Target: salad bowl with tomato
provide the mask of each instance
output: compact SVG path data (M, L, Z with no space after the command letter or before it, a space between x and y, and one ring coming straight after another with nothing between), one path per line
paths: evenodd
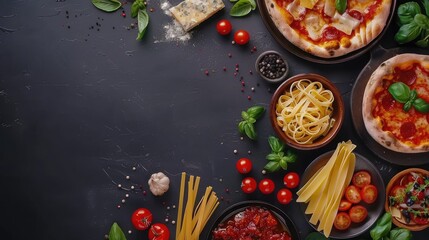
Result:
M392 213L392 220L395 225L399 227L408 229L412 231L420 231L429 227L429 171L418 168L410 168L400 172L393 177L388 184L386 190L387 194L385 200L385 211Z
M332 230L329 237L333 239L346 239L355 237L367 231L377 220L383 211L384 200L385 196L385 186L382 177L380 173L373 163L361 155L354 153L356 156L356 161L355 168L352 179L348 186L344 191L337 213ZM311 162L302 176L301 187L321 168L328 162L334 151L330 151L321 155ZM300 203L300 207L307 221L317 231L317 226L310 223L310 215L305 214L306 203Z

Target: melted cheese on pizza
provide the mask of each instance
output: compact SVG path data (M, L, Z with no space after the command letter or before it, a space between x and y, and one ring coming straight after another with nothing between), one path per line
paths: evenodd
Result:
M409 62L396 67L392 73L383 77L383 83L375 90L372 102L373 107L372 112L373 117L379 120L381 129L386 132L390 132L396 139L410 146L417 146L429 142L429 114L420 113L413 108L413 107L407 112L403 110L403 104L396 101L388 91L389 86L393 83L401 81L409 86L411 90L417 90L417 97L429 102L429 71L419 63L415 62Z

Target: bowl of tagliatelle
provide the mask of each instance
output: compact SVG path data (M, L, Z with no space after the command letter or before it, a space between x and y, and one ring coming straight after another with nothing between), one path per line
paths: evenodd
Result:
M329 143L336 135L339 131L342 125L344 117L344 106L342 97L339 91L332 82L320 75L316 74L299 74L288 79L277 88L271 100L270 109L270 116L272 125L279 138L292 147L303 150L310 150L322 147Z

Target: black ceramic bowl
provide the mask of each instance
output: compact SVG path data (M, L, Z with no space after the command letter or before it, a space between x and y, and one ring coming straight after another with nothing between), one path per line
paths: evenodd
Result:
M371 204L365 204L362 200L359 204L365 207L368 211L368 216L362 223L352 223L349 229L342 231L338 230L333 227L329 238L342 239L349 239L360 235L368 230L376 221L384 210L385 186L382 176L376 167L366 158L358 154L354 153L356 156L355 172L361 170L365 170L369 172L372 178L371 183L378 189L378 196L376 201ZM321 155L314 160L310 164L306 169L302 177L300 188L317 172L317 170L324 166L332 155L334 151L330 151ZM308 223L317 231L317 227L309 222L311 215L304 214L307 204L305 203L300 203L300 207Z
M249 207L258 207L263 208L270 211L277 219L282 226L284 230L288 232L292 239L293 240L300 240L298 233L294 224L286 214L278 208L270 204L260 201L243 201L245 202L240 202L233 205L226 209L216 220L210 229L210 230L206 239L211 240L213 239L212 232L217 228L219 224L227 220L236 214L244 210Z

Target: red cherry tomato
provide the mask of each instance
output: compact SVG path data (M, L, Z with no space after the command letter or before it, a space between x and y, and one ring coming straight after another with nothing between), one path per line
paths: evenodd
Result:
M244 30L239 30L235 32L234 36L234 40L237 44L242 45L244 45L248 43L250 38L250 36L248 32Z
M148 229L152 222L152 218L153 218L152 214L148 209L144 208L140 208L136 210L135 211L132 215L131 219L132 223L137 230L144 230Z
M391 191L390 190L389 196L391 196L397 199L401 199L405 198L406 194L406 188L405 186L397 185L396 186L395 185Z
M361 201L361 197L359 189L353 185L351 185L347 187L345 191L345 195L346 199L352 203L356 204L360 202Z
M363 188L365 186L370 184L371 182L371 175L366 171L359 171L354 174L352 178L353 185L359 188Z
M334 222L334 227L339 230L345 230L349 228L351 224L351 220L350 216L346 213L345 212L341 212L337 214L335 219Z
M283 181L285 186L292 189L297 187L299 185L300 179L299 175L298 174L294 172L287 173L284 177Z
M260 191L264 194L269 194L273 192L275 188L275 185L273 181L269 179L264 179L260 181L258 186Z
M222 35L227 35L231 32L232 28L230 21L223 19L218 22L216 26L217 32Z
M150 240L169 240L170 234L170 232L168 228L165 224L160 223L156 223L152 225L151 226L149 230L148 235L148 236Z
M339 209L337 210L342 211L346 211L350 209L352 205L352 203L344 199L343 198L340 202Z
M244 193L251 193L255 191L257 187L257 184L255 179L251 177L248 177L243 179L241 184L241 188Z
M352 222L357 223L363 222L366 218L368 214L368 213L366 208L360 205L355 205L357 206L353 206L349 211L349 214Z
M236 168L239 173L244 174L249 173L251 171L252 167L252 163L250 159L246 158L241 158L237 161L236 166Z
M371 185L367 185L362 188L361 193L362 199L365 203L370 204L374 203L376 201L378 194L377 188L373 185L369 184Z
M285 188L281 189L280 189L277 194L277 200L282 204L287 204L291 202L292 200L292 194L290 190Z
M426 217L426 218L420 215L413 214L409 214L411 215L411 220L415 222L416 224L421 225L425 225L429 223L429 218Z

